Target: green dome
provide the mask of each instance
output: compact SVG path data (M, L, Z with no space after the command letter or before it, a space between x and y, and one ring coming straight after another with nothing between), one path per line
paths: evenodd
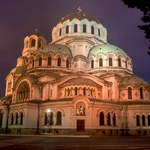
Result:
M114 53L112 54L119 55L120 54L126 57L129 57L127 55L123 50L116 46L109 44L102 44L104 45L99 45L92 48L89 53L89 56L97 56L99 54L104 54L105 55L110 54Z
M45 51L48 51L54 53L56 55L58 53L60 53L66 56L71 56L72 58L72 54L71 51L67 46L59 44L52 44L48 45L45 49Z

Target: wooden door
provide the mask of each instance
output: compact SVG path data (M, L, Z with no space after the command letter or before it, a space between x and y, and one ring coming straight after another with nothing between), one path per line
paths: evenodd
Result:
M77 131L80 132L84 131L85 129L85 120L77 120Z

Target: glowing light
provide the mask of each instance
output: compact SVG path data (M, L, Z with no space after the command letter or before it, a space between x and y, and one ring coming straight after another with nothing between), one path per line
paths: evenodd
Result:
M47 109L47 112L50 113L52 111L49 109Z

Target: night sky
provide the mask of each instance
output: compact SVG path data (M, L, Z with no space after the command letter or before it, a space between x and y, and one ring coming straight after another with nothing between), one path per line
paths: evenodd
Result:
M31 33L36 28L38 28L40 34L44 36L49 43L51 40L51 32L53 27L59 22L60 18L66 16L66 15L76 11L79 6L82 8L85 13L90 14L94 16L107 28L108 34L108 41L113 44L121 48L133 59L134 73L145 80L150 83L150 56L147 55L148 47L149 45L148 40L145 39L143 31L139 30L137 26L142 24L141 18L142 14L139 10L135 9L129 8L120 0L1 0L0 3L0 97L4 96L5 86L5 78L12 68L16 66L17 57L20 56L23 48L24 37L29 33Z

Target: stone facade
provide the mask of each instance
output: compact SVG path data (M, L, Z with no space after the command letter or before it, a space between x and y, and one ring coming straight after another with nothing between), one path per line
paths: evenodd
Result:
M43 133L52 132L58 134L86 134L95 134L102 135L106 134L110 135L139 134L150 134L150 85L142 79L133 74L132 59L120 48L107 42L107 29L98 21L93 17L84 13L80 8L77 12L62 18L58 24L52 29L52 42L48 43L43 36L39 35L37 31L26 36L24 40L24 47L22 52L22 56L18 58L16 67L12 69L6 78L6 89L5 96L0 99L0 132L23 133L29 134L34 133Z

